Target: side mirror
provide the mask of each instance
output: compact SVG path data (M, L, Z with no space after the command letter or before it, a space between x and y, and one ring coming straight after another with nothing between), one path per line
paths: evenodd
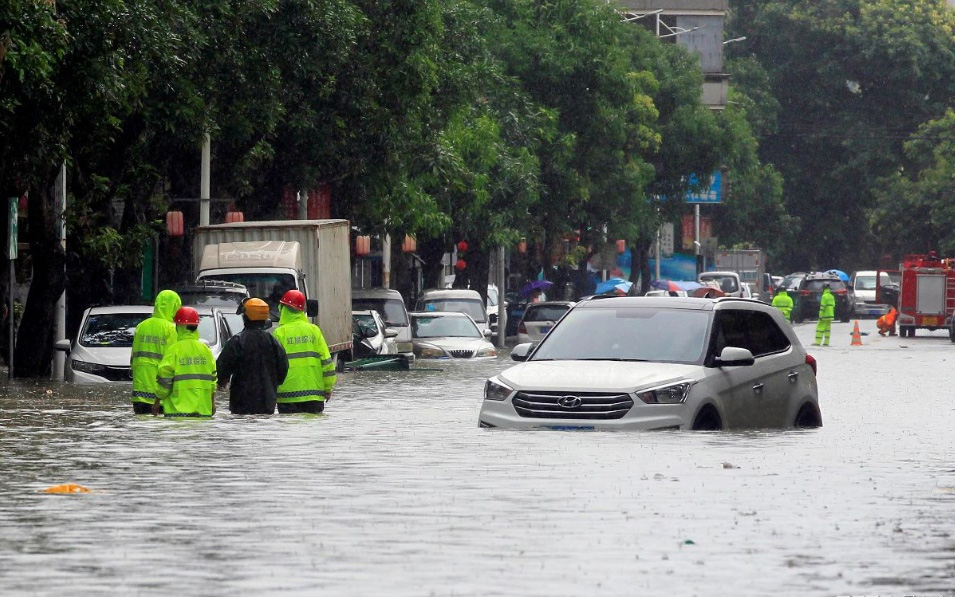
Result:
M306 299L306 313L308 317L316 317L318 314L318 301L315 299Z
M385 328L384 335L385 338L394 338L398 336L399 334L398 330L396 330L392 328Z
M515 346L512 350L510 355L512 360L521 362L526 361L528 355L534 346L534 343L523 343Z
M715 362L716 366L721 367L749 366L754 365L755 359L751 352L747 349L737 347L727 346L723 350Z
M482 331L484 337L491 337L493 333L491 329L489 328L487 328Z
M54 346L55 351L69 352L71 348L71 341L68 339L61 339L56 342Z

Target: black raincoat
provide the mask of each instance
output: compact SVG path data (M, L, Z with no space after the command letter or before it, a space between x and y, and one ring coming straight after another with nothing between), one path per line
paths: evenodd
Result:
M251 321L245 318L246 327L241 333L231 338L219 356L216 363L220 388L231 382L229 407L232 414L271 414L275 412L277 397L277 387L285 380L289 367L287 355L283 347L266 329L266 322Z

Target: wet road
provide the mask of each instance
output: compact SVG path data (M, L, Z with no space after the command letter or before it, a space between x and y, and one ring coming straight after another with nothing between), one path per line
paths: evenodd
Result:
M370 595L728 595L955 594L955 464L952 460L955 348L941 332L904 339L877 337L873 321L862 321L864 347L849 347L851 324L833 325L834 347L809 349L819 360L820 402L826 427L818 430L729 433L511 432L476 427L484 379L511 362L441 363L438 371L344 374L327 416L231 417L224 399L213 421L166 420L131 416L123 389L52 384L0 386L0 590L5 595L113 594ZM96 493L61 497L40 493L48 485L78 482ZM812 323L796 326L805 345L811 343Z

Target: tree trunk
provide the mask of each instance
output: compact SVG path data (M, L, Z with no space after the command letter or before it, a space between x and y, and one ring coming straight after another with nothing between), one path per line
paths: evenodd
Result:
M55 326L55 306L65 287L65 256L55 229L54 197L50 193L50 185L45 185L38 191L31 192L28 211L30 252L33 266L33 275L23 317L17 335L14 376L19 377L32 377L49 376L51 372Z
M651 241L643 239L636 242L631 250L632 265L631 268L631 281L636 282L634 276L639 266L640 286L638 294L643 295L650 289L651 275L648 258Z
M444 288L442 257L447 249L447 245L443 238L436 239L419 239L418 244L418 250L419 254L425 263L423 272L424 280L424 289Z

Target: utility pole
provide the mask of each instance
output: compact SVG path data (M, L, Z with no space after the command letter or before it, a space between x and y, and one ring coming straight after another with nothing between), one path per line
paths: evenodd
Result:
M59 231L60 242L65 254L66 248L66 223L65 219L66 201L66 165L64 161L61 165L60 172L55 182L56 212L56 220ZM57 302L55 310L56 316L56 323L55 340L66 339L66 295L64 289ZM65 376L65 364L66 356L63 351L55 350L54 355L54 380L63 380Z
M210 179L211 157L211 140L208 132L204 135L201 153L200 197L200 226L208 226L210 222Z

